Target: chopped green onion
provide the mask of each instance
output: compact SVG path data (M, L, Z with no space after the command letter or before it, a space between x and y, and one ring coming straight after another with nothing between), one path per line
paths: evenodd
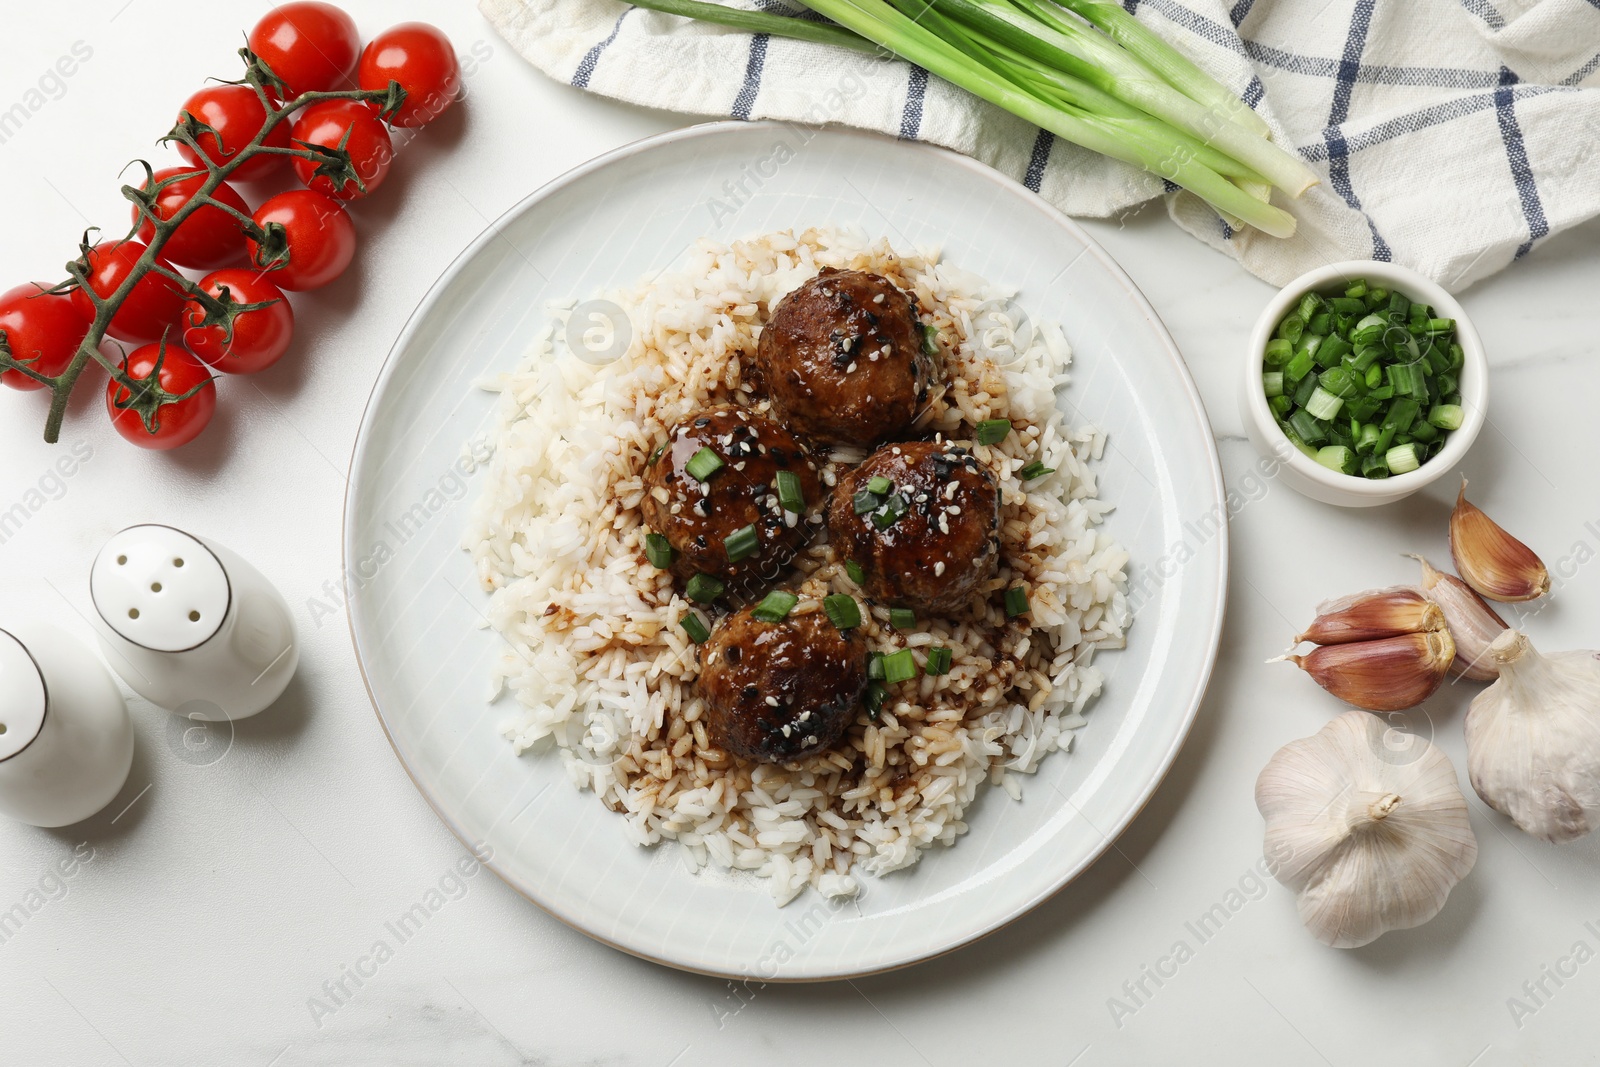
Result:
M1279 325L1277 331L1278 336L1293 345L1299 341L1304 331L1305 321L1297 314L1290 314Z
M912 680L917 676L917 666L911 649L902 649L884 657L882 662L884 674L884 683L890 685Z
M865 585L865 577L864 572L860 565L852 560L846 562L845 567L847 573L850 578L856 585L861 586Z
M1365 280L1357 279L1344 291L1345 298L1358 299L1364 297L1367 293L1367 286ZM1362 306L1364 309L1365 305L1363 302Z
M1314 375L1307 375L1296 388L1293 399L1297 406L1303 407L1310 399L1320 385L1318 378Z
M912 609L900 608L890 608L890 621L893 628L900 630L907 630L915 628L917 622L915 613Z
M650 452L647 462L647 466L653 466L659 459L666 449L668 442L664 441Z
M1284 367L1284 373L1287 380L1298 382L1306 377L1315 363L1314 356L1308 352L1297 352Z
M669 542L663 535L652 532L645 535L645 554L651 565L659 569L666 569L670 567L673 561L675 553Z
M1403 474L1417 469L1420 463L1415 445L1408 443L1390 448L1385 455L1388 468L1393 474Z
M885 675L883 663L885 656L880 652L873 652L869 655L867 671L868 680L881 681Z
M1320 385L1329 392L1342 399L1348 399L1356 395L1359 390L1356 376L1348 369L1341 365L1324 370L1318 377Z
M864 696L864 702L868 709L870 718L876 719L887 697L887 690L880 681L869 681Z
M883 530L893 525L904 515L908 508L907 500L899 493L894 493L885 499L881 507L871 513L870 519L876 529Z
M1428 414L1428 422L1442 430L1451 431L1459 429L1464 419L1464 411L1459 405L1441 404L1433 407Z
M1287 420L1288 425L1302 442L1307 445L1316 445L1327 439L1327 435L1323 426L1306 409L1302 408L1293 413Z
M729 563L737 562L755 554L760 546L754 524L734 530L724 541L724 547Z
M931 647L927 649L924 670L927 675L934 676L940 676L948 674L951 668L953 660L953 651L947 647Z
M976 428L976 439L979 444L992 446L1003 440L1011 431L1011 421L1007 419L991 419L979 423Z
M867 489L857 491L853 496L852 501L855 513L859 515L873 511L881 505L881 499Z
M1267 342L1265 350L1265 363L1271 367L1280 367L1287 363L1293 355L1294 351L1292 343L1282 338L1273 338Z
M1269 398L1269 407L1273 412L1275 417L1281 420L1287 416L1294 405L1293 398L1286 395L1281 395Z
M1026 589L1020 585L1006 589L1004 596L1005 611L1008 618L1013 618L1028 613L1031 609Z
M1335 416L1343 404L1343 399L1323 388L1319 385L1305 404L1305 410L1315 418L1325 420L1329 420Z
M868 492L881 496L889 493L893 487L893 483L889 478L882 476L875 476L869 479L866 488Z
M685 589L686 594L691 600L708 605L722 595L725 590L724 584L711 576L701 573L697 573L688 580Z
M1283 392L1283 373L1275 371L1263 373L1263 385L1266 397L1270 399L1281 396Z
M1381 431L1377 425L1370 423L1366 423L1361 426L1360 431L1356 438L1356 451L1363 455L1371 454L1379 438Z
M705 642L710 636L708 628L696 612L691 610L684 613L680 621L680 625L693 643L697 644Z
M701 482L707 482L713 474L725 465L723 460L709 448L702 447L690 459L685 468L687 474Z
M922 350L924 354L931 357L938 354L937 329L930 324L922 324Z
M1309 323L1319 311L1324 303L1318 294L1312 291L1308 291L1302 297L1297 309L1296 313L1299 318ZM1313 328L1313 332L1327 332L1325 331L1316 331Z
M1055 468L1045 467L1040 461L1033 461L1021 469L1019 473L1019 478L1024 481L1030 481L1055 472Z
M751 616L758 620L771 623L780 622L787 618L797 604L799 599L795 594L780 590L775 590L768 593L759 604L751 610Z
M844 594L833 594L825 597L823 601L824 610L833 624L840 630L847 630L860 626L862 619L858 605L854 598Z
M1319 450L1316 457L1318 463L1331 469L1347 474L1354 473L1355 465L1355 455L1350 448L1343 446L1326 446Z
M779 502L784 511L796 514L804 512L805 503L802 485L799 476L792 471L782 470L777 473L775 481Z

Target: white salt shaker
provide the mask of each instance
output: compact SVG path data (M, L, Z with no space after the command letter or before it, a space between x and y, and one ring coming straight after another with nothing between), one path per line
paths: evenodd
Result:
M91 567L91 595L103 625L98 630L102 648L113 668L130 687L157 706L203 721L237 720L257 714L276 700L287 686L297 666L299 652L289 607L280 593L257 569L222 545L168 526L151 524L129 527L110 538Z
M126 782L132 763L134 734L121 690L91 650L59 630L41 624L0 631L0 814L41 827L66 826L89 818L112 801Z

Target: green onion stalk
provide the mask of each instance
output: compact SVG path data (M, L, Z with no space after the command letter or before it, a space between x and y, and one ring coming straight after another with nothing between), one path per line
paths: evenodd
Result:
M694 0L637 0L637 6L737 28L869 51L887 50L1070 142L1161 175L1202 198L1236 227L1247 225L1273 236L1288 237L1295 232L1294 216L1267 202L1272 186L1297 197L1318 180L1298 157L1267 140L1264 123L1230 92L1115 5L1094 0L998 0L806 0L836 26Z

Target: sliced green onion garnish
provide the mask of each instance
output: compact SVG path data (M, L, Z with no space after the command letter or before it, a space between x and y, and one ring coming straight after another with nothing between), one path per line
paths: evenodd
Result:
M778 498L783 510L798 515L804 511L805 503L800 477L792 471L783 470L778 472L775 480Z
M699 644L707 640L709 636L709 629L695 611L686 611L680 621L680 625L693 643Z
M866 489L857 491L853 496L852 501L855 513L859 515L873 511L881 504L881 498Z
M922 324L922 350L925 355L932 356L938 354L937 329L932 324Z
M866 488L868 492L881 496L889 493L893 487L893 483L889 478L882 476L873 476L867 483Z
M1447 431L1453 431L1461 427L1464 417L1464 411L1459 405L1441 404L1433 407L1428 414L1428 421L1437 428Z
M1031 609L1026 589L1020 586L1014 586L1006 590L1004 596L1005 611L1008 618L1013 618L1028 613Z
M1403 474L1417 469L1420 464L1416 445L1409 443L1390 448L1385 455L1388 468L1392 474Z
M907 630L915 628L917 622L914 610L903 608L890 608L890 622L892 627L901 630Z
M1283 392L1283 373L1276 371L1263 373L1263 385L1266 397L1271 398L1281 396Z
M924 669L925 673L931 676L940 676L948 674L953 662L953 655L952 650L946 647L931 647L927 649Z
M647 558L651 565L659 569L666 569L671 566L675 553L669 542L663 535L652 532L645 535L645 551Z
M887 691L881 681L869 681L864 694L863 700L869 712L869 718L876 719L887 697Z
M1319 464L1342 473L1354 473L1356 463L1355 454L1350 448L1340 445L1330 445L1322 448L1318 451L1316 459Z
M786 618L797 604L799 599L795 594L780 590L775 590L768 593L757 606L751 610L752 617L758 620L771 623L781 622Z
M706 482L714 473L725 465L723 460L709 448L702 447L691 458L686 465L685 470L692 477L701 482Z
M663 441L651 451L647 460L647 466L653 466L659 459L666 449L668 442Z
M853 597L843 594L833 594L825 597L823 601L824 610L833 624L840 630L847 630L860 626L862 620L858 604Z
M870 517L873 524L879 530L887 529L899 520L905 513L908 507L906 499L899 493L894 493L885 499L881 507L871 513Z
M1019 473L1019 478L1024 481L1030 481L1054 472L1057 469L1044 466L1042 462L1034 461L1023 467Z
M885 656L880 652L874 652L869 655L867 674L869 680L881 681L884 677L884 670L883 663Z
M891 685L911 680L917 676L917 666L911 649L902 649L883 657L884 682Z
M1319 385L1305 404L1304 410L1314 418L1325 420L1332 419L1343 405L1343 399L1323 388Z
M846 562L845 567L847 573L853 582L859 586L864 585L865 581L864 571L857 562L852 560Z
M697 573L689 579L684 590L689 599L708 605L722 595L725 589L724 584L711 576L701 573Z
M976 441L982 445L995 445L1004 439L1011 431L1011 421L1007 419L991 419L979 423L976 428Z
M1290 360L1294 352L1293 344L1284 338L1273 338L1267 342L1265 350L1265 361L1268 367L1281 367Z
M724 547L729 563L736 562L755 554L759 546L758 536L753 523L734 531L724 541Z

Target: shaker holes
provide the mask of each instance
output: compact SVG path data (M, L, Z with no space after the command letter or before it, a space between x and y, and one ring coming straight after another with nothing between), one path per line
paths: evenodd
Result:
M139 618L139 612L137 608L130 608L128 612L129 619L135 619Z
M201 616L199 612L195 610L192 610L188 615L189 621L196 622L200 621Z

